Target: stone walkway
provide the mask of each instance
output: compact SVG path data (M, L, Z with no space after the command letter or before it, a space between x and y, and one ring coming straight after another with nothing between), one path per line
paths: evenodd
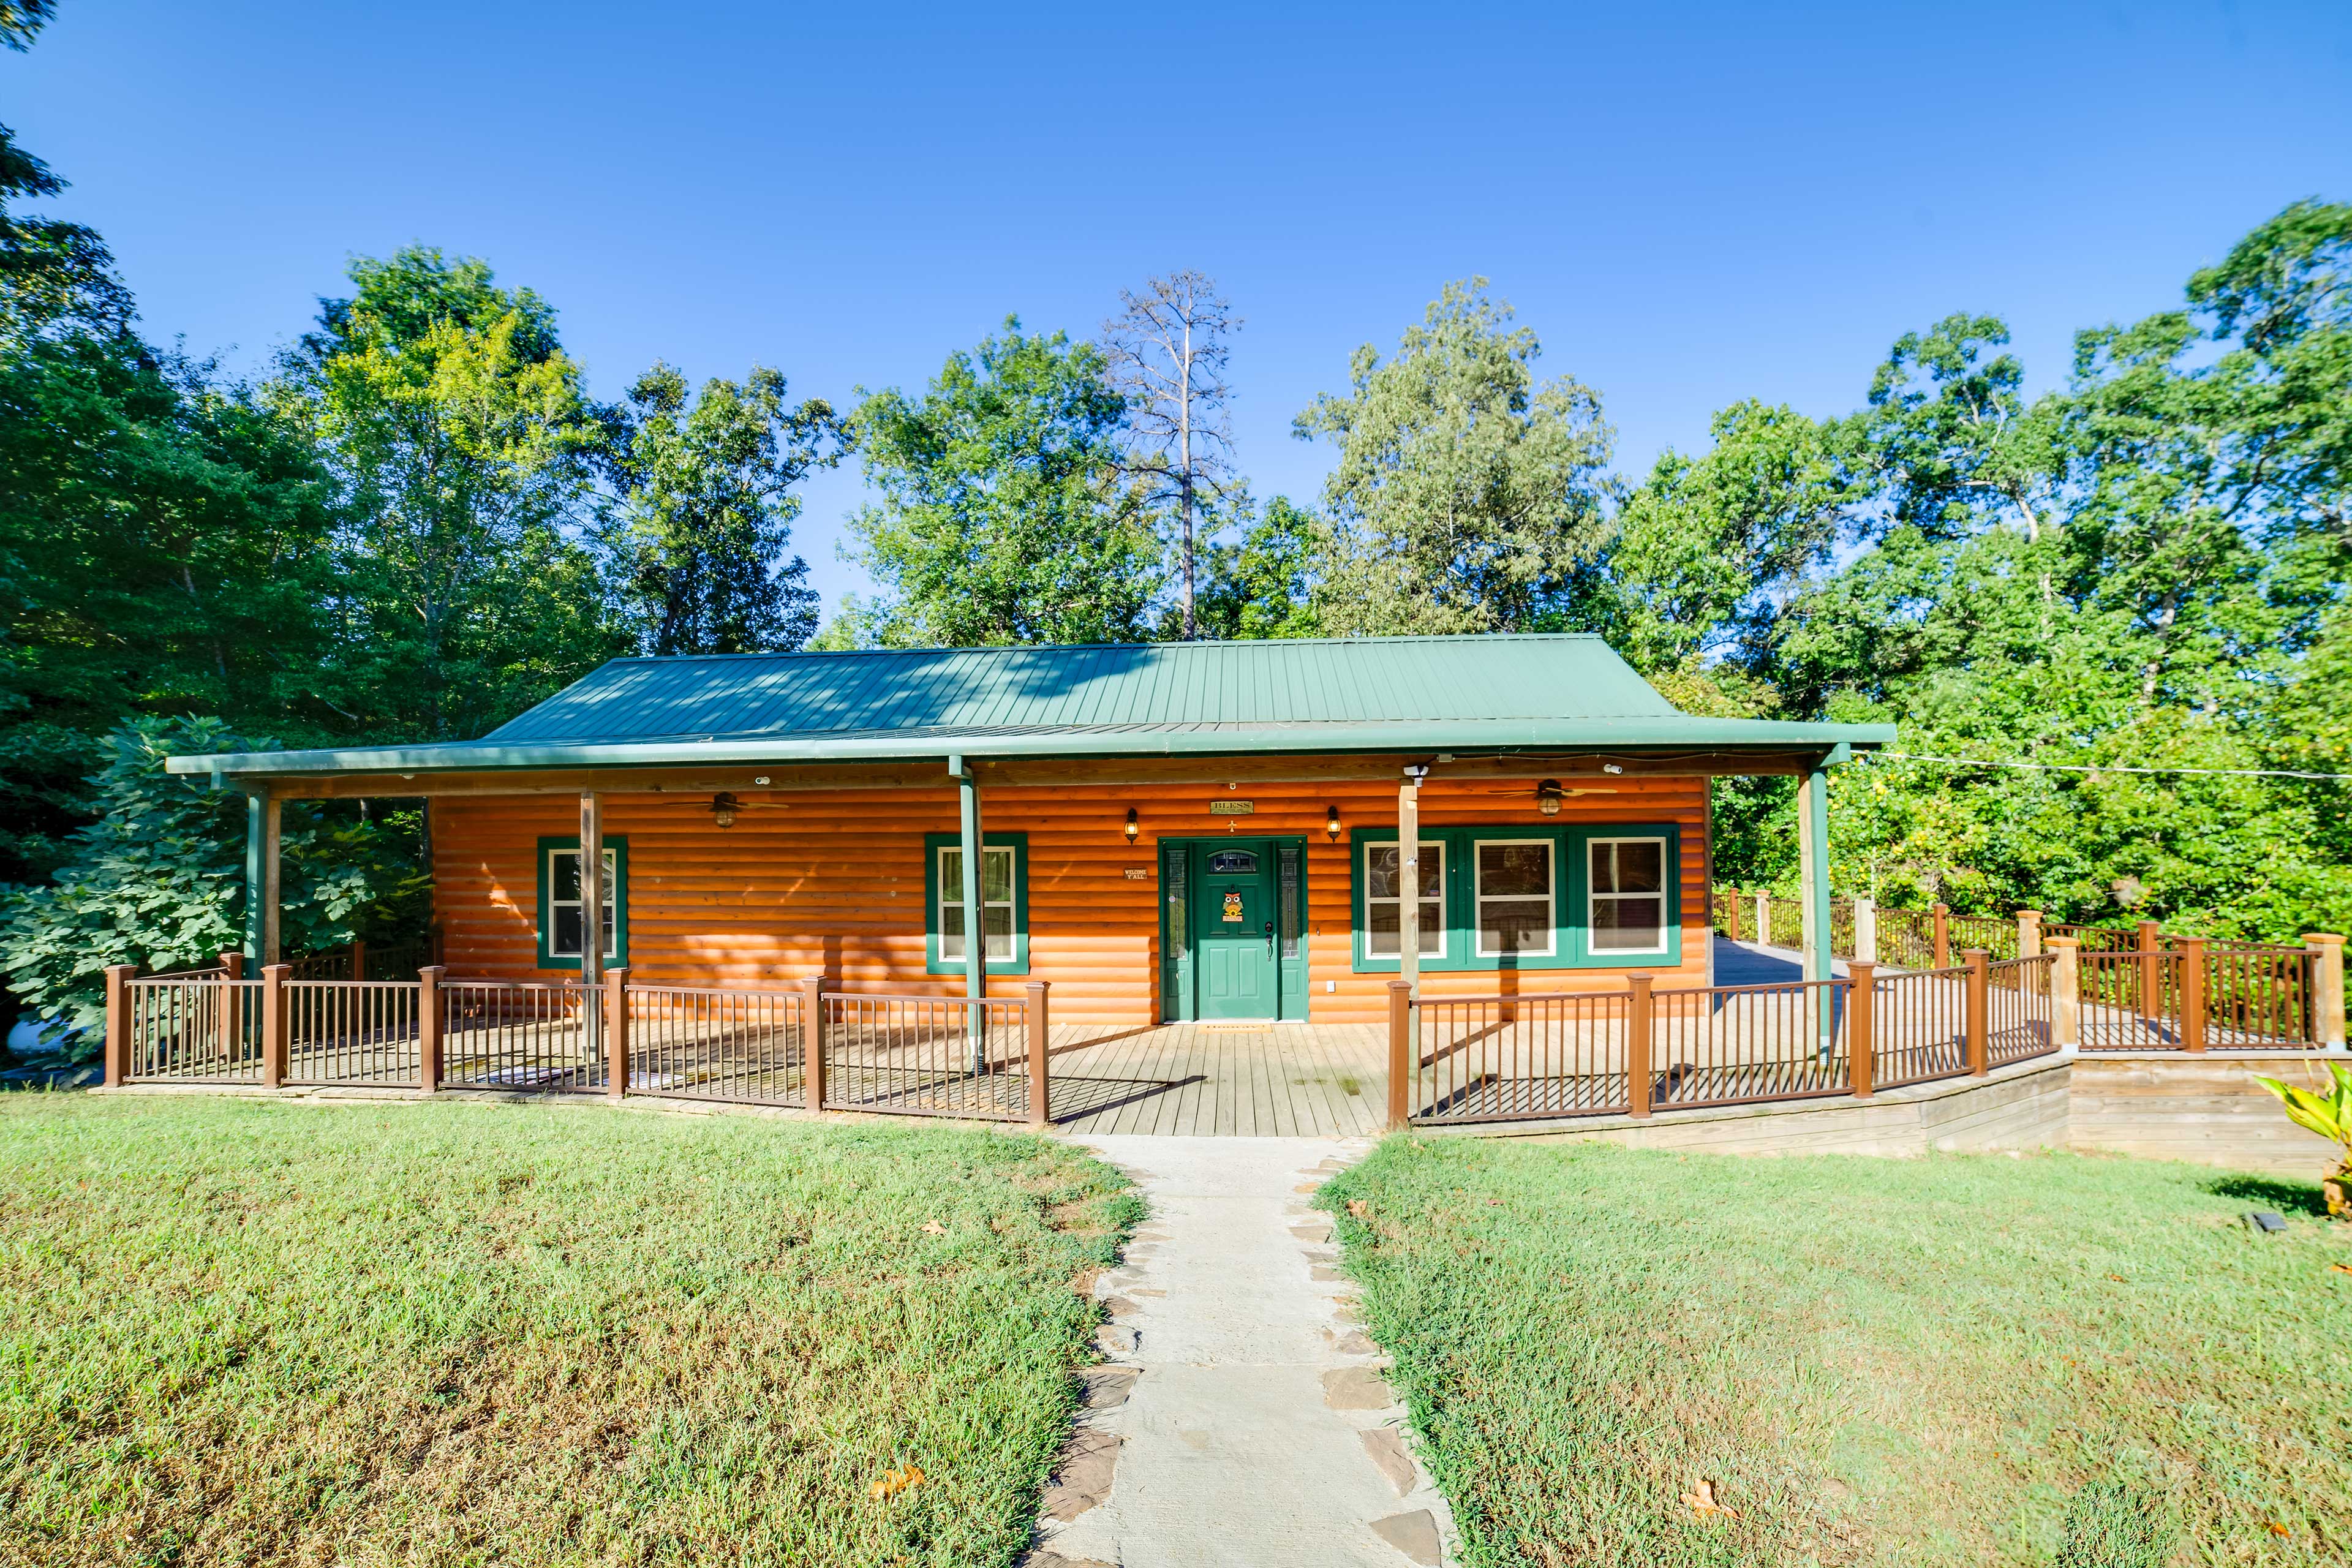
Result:
M1109 1363L1089 1373L1087 1404L1046 1495L1032 1568L1390 1568L1442 1563L1453 1536L1446 1504L1412 1458L1400 1409L1381 1379L1381 1357L1358 1326L1352 1287L1340 1277L1328 1217L1308 1206L1309 1194L1369 1147L1363 1140L1109 1136L1078 1138L1138 1181L1150 1212L1122 1267L1097 1283L1112 1318L1101 1333Z

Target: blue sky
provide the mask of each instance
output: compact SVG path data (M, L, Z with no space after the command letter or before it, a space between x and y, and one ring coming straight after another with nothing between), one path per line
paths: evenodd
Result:
M1092 334L1125 285L1186 265L1216 277L1246 321L1233 358L1239 458L1260 493L1316 494L1328 458L1288 436L1289 418L1319 390L1338 390L1358 343L1391 344L1446 279L1484 272L1545 342L1544 369L1598 387L1632 472L1665 447L1703 445L1711 411L1749 395L1829 415L1853 406L1891 340L1956 309L2005 315L2038 385L2062 378L2073 331L2173 304L2189 272L2295 196L2352 197L2352 4L1549 6L1078 7L283 4L67 0L30 55L0 57L0 117L76 187L47 210L96 225L113 245L151 331L250 367L300 330L351 258L420 239L476 256L550 298L601 396L659 357L698 377L774 364L804 394L919 383L1004 317ZM834 552L859 482L847 472L814 482L797 539L829 601L861 580Z

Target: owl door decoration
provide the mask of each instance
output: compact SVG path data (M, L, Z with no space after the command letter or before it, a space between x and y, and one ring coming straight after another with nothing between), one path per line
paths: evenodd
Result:
M1243 894L1238 890L1229 890L1224 893L1223 902L1223 922L1227 923L1242 923L1244 920L1243 904Z

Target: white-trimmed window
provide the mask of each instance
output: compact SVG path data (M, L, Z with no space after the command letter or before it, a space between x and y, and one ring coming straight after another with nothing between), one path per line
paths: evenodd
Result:
M1013 961L1014 954L1014 847L986 845L982 850L982 913L986 959L991 963ZM967 963L962 876L962 848L959 846L942 846L938 851L938 913L939 953L941 962Z
M576 847L549 847L543 874L548 890L546 937L549 955L578 961L583 952L583 924L580 848ZM604 875L602 891L602 929L606 961L617 959L615 914L620 881L620 857L616 848L609 845L604 848Z
M1590 862L1588 927L1590 948L1594 954L1663 953L1667 950L1667 902L1665 879L1670 868L1666 840L1661 837L1594 838L1588 841Z
M1396 959L1401 956L1402 896L1397 844L1370 844L1365 847L1365 952L1368 957ZM1445 954L1446 934L1443 898L1444 846L1436 840L1421 842L1417 868L1419 889L1419 956L1440 959Z
M1477 956L1549 955L1556 951L1555 890L1556 887L1555 842L1548 838L1521 840L1477 840L1474 845L1476 950Z

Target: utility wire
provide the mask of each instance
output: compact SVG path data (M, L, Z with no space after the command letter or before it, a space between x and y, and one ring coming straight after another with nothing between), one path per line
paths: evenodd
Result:
M1936 755L1884 751L1860 753L1865 757L1877 757L1969 766L2039 771L2065 771L2099 773L2182 774L2286 778L2320 781L2352 780L2352 773L2259 769L2228 769L2181 767L2144 767L2116 764L2056 764L2027 762L1959 758Z

